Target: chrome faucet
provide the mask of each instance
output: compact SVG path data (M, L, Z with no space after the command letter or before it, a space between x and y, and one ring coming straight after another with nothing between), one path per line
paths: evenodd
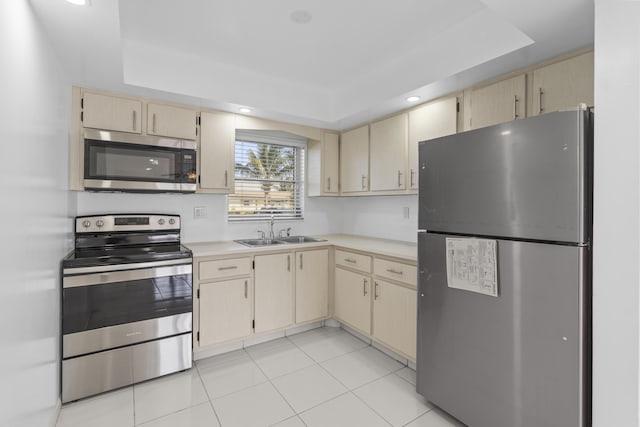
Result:
M274 215L272 214L270 218L270 223L269 221L270 226L269 231L269 238L273 239L274 237L275 239L274 228L275 219L274 221Z

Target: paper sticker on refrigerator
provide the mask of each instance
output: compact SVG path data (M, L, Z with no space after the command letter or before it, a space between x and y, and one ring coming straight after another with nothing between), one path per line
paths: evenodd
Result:
M446 238L447 283L448 287L498 297L497 274L497 259L496 254L497 244L496 240L472 238Z

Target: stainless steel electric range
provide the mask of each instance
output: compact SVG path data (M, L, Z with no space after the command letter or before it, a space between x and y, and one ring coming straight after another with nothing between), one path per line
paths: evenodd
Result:
M176 215L117 214L115 215L81 216L75 219L75 249L62 262L62 402L67 402L192 367L192 252L180 244L180 217Z

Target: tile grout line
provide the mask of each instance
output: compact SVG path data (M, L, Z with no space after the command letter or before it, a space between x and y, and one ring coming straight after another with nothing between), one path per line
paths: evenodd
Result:
M196 365L195 360L193 363L199 378L208 400L208 402L213 411L214 415L215 416L219 426L222 427L222 423L213 404L213 402L206 387L203 380L199 369L197 363Z

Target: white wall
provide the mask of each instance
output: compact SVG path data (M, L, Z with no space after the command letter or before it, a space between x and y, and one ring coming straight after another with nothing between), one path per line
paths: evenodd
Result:
M344 220L343 232L349 234L355 234L388 239L416 242L417 234L418 195L410 196L383 196L343 198L343 210ZM409 217L405 218L406 208L409 212Z
M594 209L594 305L593 316L594 362L593 427L621 426L638 426L639 339L640 229L640 174L640 1L595 0L595 176Z
M70 105L70 85L35 17L27 0L5 0L0 3L0 56L2 60L0 75L0 184L2 199L1 216L3 241L0 252L2 274L0 282L0 426L40 427L49 426L54 419L59 398L59 318L60 296L59 262L70 248L72 218L75 212L74 199L67 190L68 174L68 128Z
M180 214L182 221L182 241L187 242L214 241L258 237L257 229L268 230L268 222L241 222L229 223L226 218L226 195L186 194L138 194L78 192L78 215L85 215L111 213L163 213ZM342 206L339 198L305 198L305 219L296 221L277 221L274 227L276 231L283 228L292 227L291 234L321 234L342 232ZM207 207L207 218L194 218L194 207Z

